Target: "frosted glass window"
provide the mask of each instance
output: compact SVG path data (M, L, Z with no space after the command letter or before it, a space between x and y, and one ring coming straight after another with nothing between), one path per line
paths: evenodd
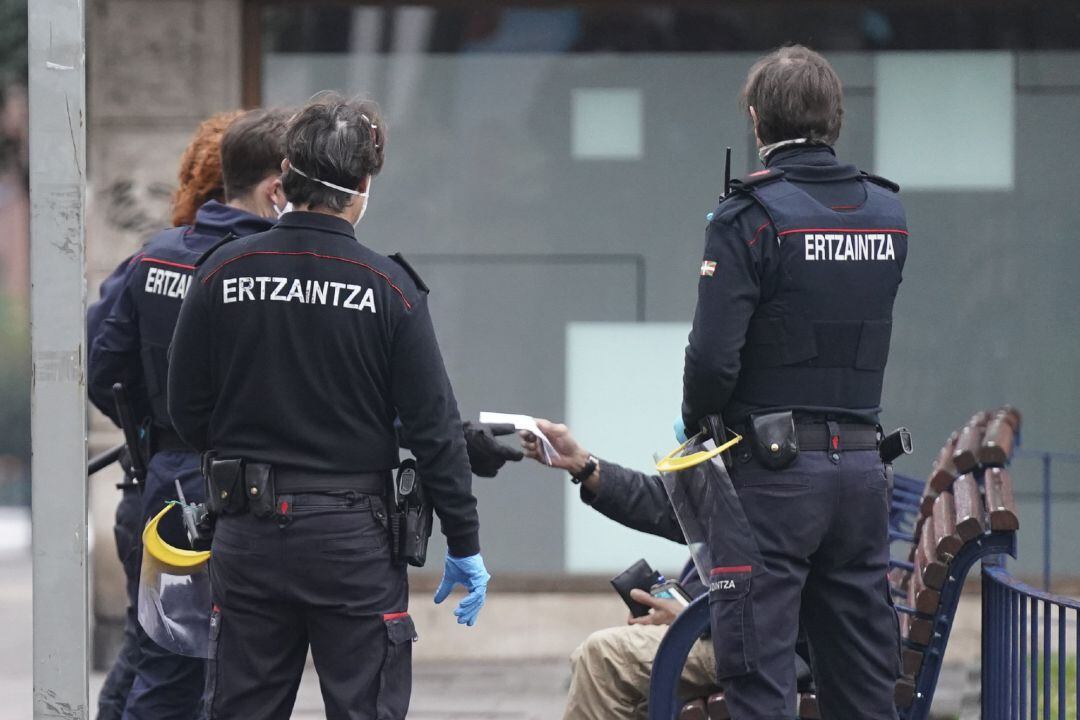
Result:
M652 453L665 454L676 446L672 425L680 413L684 351L690 326L683 323L568 323L567 338L567 423L580 443L598 457L649 473L654 473ZM623 527L580 502L578 487L567 484L565 566L570 572L617 573L643 557L654 567L664 573L676 573L689 557L686 546Z
M900 184L903 189L1012 189L1014 182L1014 145L1015 119L1014 64L1011 52L880 53L876 58L875 133L875 171Z
M643 152L643 107L640 89L578 88L573 90L571 114L572 128L572 154L575 159L641 159Z

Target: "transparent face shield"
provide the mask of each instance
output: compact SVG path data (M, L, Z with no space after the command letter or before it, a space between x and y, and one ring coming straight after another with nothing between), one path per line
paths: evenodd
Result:
M159 645L172 653L199 658L208 658L212 601L208 568L209 552L180 549L170 545L161 538L158 527L160 521L174 506L170 504L148 522L143 534L143 552L138 601L138 619L146 634Z
M711 588L716 578L732 572L756 573L763 569L759 549L721 456L742 439L739 435L719 446L706 431L695 436L657 463L663 484L682 530L696 568L703 583Z

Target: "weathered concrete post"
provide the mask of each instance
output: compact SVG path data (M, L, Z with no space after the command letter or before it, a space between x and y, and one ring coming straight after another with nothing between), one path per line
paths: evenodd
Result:
M28 3L30 132L32 391L33 654L35 719L85 720L88 715L87 501L86 468L84 215L85 205L85 73L84 10L82 0L38 0Z

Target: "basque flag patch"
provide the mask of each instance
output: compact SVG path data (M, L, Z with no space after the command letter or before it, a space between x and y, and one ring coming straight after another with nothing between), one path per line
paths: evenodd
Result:
M700 269L700 275L703 277L713 277L718 263L714 261L706 260L702 262Z

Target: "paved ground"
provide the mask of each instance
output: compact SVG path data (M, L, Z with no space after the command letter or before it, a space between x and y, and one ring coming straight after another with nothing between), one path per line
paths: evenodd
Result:
M490 660L427 659L416 662L411 718L422 720L557 720L561 716L568 678L566 659L533 658L522 660L504 657ZM25 720L32 717L31 612L31 571L29 557L21 554L0 558L0 720ZM953 663L947 665L942 676L935 705L936 717L956 717L967 681L965 665ZM302 685L294 716L294 720L313 720L323 717L316 676L310 667ZM100 672L91 676L91 697L95 697L102 680Z

